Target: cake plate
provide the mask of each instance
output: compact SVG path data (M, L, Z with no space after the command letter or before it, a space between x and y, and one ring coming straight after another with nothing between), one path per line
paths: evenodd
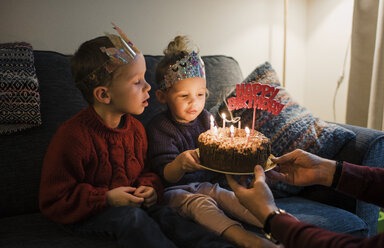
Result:
M212 171L225 174L236 175L250 175L254 174L254 171L250 172L231 172L219 170L211 168L201 165L199 165L203 168ZM268 159L267 162L267 168L263 171L266 172L276 167L277 164L272 161L271 158L274 158L274 155L271 154ZM200 156L199 152L199 148L196 148L195 151L197 152L198 156Z

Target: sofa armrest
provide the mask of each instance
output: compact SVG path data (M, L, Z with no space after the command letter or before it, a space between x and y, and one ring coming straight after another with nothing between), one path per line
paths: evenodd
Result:
M356 134L356 137L344 145L339 152L335 155L334 160L343 160L358 165L373 167L384 167L384 132L376 130L350 125L341 124L337 124L352 131ZM376 233L379 210L379 207L353 198L338 192L330 188L322 186L317 185L313 186L307 187L299 193L302 197L344 209L353 213L360 217L367 224L368 230L368 236L374 235Z
M372 167L377 167L384 168L384 132L372 129L355 126L351 125L343 124L337 124L352 131L356 134L356 137L348 142L344 146L334 158L335 159L339 159L355 164L360 165L364 165Z
M339 159L360 165L372 167L377 167L384 168L384 132L380 131L356 126L343 124L340 125L356 133L356 138L348 142L335 157L335 159ZM377 224L379 212L379 207L362 201L356 200L355 213L368 224L369 231L368 235L370 236L375 234L377 229Z

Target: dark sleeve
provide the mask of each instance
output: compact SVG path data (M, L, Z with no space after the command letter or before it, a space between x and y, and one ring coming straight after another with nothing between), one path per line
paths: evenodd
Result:
M322 229L311 224L300 222L289 214L281 214L274 217L271 221L271 231L274 237L282 243L287 248L291 247L298 248L338 248L340 247L359 248L384 247L384 233L368 238L358 237L352 235L337 233Z
M156 173L164 180L164 173L163 175L164 168L167 164L173 161L182 151L178 144L181 144L179 135L179 131L173 126L171 122L163 119L154 119L147 128L148 144L148 159L152 170Z
M344 193L354 197L360 200L380 206L380 207L384 207L384 198L379 196L384 196L384 169L365 166L359 166L344 162L342 172L336 190Z

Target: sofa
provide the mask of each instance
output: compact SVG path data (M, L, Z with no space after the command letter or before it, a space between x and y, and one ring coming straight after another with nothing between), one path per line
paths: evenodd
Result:
M113 239L97 236L77 236L64 230L61 226L51 221L39 212L38 199L40 176L43 158L50 140L58 127L66 120L87 106L80 93L72 81L69 63L70 56L51 51L33 51L35 68L39 84L39 90L41 101L40 107L42 122L41 126L10 134L0 136L0 247L117 247ZM379 210L377 206L362 202L324 187L317 186L305 187L299 193L276 198L277 205L294 215L299 219L338 232L348 233L359 236L370 236L376 233ZM347 142L333 158L365 166L384 167L384 133L379 131L355 126L338 124L354 132L356 136ZM217 103L239 83L244 79L238 64L233 58L225 56L203 56L206 68L207 84L210 94L206 104L206 109L217 112ZM154 115L162 111L165 107L158 103L154 94L157 87L153 81L155 65L162 57L146 55L147 72L145 77L152 87L150 93L149 106L142 115L136 117L145 125Z

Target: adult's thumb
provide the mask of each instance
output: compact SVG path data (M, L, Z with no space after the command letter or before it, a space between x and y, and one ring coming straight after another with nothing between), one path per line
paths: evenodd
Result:
M255 179L255 181L261 180L265 181L265 175L264 170L260 165L256 165L254 169Z

